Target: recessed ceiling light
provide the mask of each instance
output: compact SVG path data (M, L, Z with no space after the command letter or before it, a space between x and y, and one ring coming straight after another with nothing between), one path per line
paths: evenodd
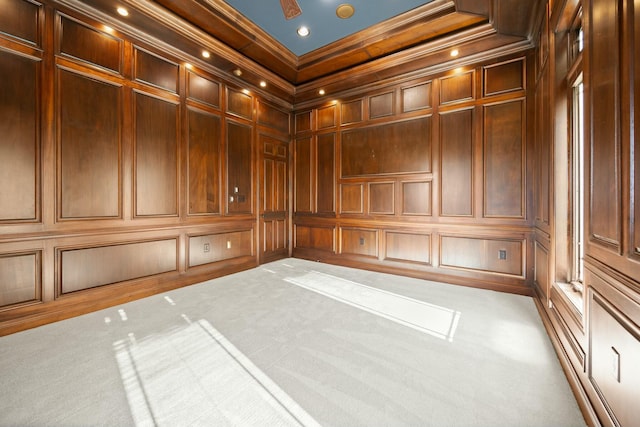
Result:
M242 76L243 72L238 68L234 70L233 69L233 74L238 77Z
M202 50L202 56L205 58L210 58L210 53L208 51L204 50L203 52Z
M129 15L129 14L128 10L123 7L118 7L117 10L118 14L122 15L120 16L125 16L125 17Z
M302 26L297 29L298 36L305 37L309 35L310 33L310 32L309 28L305 26Z
M347 19L351 17L354 13L355 9L354 8L351 4L342 4L338 6L336 10L336 14L339 18L343 19Z
M242 92L247 95L251 94L249 93L251 92L247 89L243 89Z
M453 57L457 57L459 54L459 50L457 49L453 49L452 51L451 49L450 55Z
M326 93L324 89L321 89L318 91L319 95L325 95L325 93Z
M185 63L185 67L188 69L192 69L193 68L192 64L188 63Z
M263 88L267 86L267 82L265 81L260 81L260 83L259 83L262 88L263 86Z

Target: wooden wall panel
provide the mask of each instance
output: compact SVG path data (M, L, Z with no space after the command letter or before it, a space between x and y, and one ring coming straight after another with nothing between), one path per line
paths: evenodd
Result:
M295 116L295 132L297 133L309 131L311 130L312 122L311 118L312 112L310 111L304 111L306 112L296 113Z
M470 100L474 99L474 81L475 71L467 72L466 73L458 74L448 77L440 79L440 104L446 104Z
M301 248L314 249L324 251L333 252L335 247L334 236L335 238L335 229L331 227L321 227L301 225L295 225L295 244L297 248Z
M508 61L483 67L484 75L483 96L495 95L508 92L521 90L525 90L525 63L524 58Z
M177 215L178 185L178 130L179 106L171 102L136 92L134 96L135 114L135 197L136 215L141 216L164 215Z
M317 129L324 129L334 127L336 126L336 106L334 105L323 107L317 109Z
M342 132L341 149L341 176L345 177L397 173L431 172L431 116L407 121L346 131Z
M228 88L227 93L227 111L234 114L244 118L251 119L253 116L253 100L252 96L236 90Z
M353 254L371 257L378 257L378 230L363 229L355 228L347 228L343 227L340 230L341 241L340 239L340 252L344 254Z
M589 73L590 92L588 112L591 138L586 138L590 143L590 175L588 191L589 208L587 215L589 238L601 244L619 247L621 230L620 217L621 198L620 189L620 146L619 121L620 114L619 83L619 49L620 35L619 16L621 12L618 8L620 3L606 0L591 0L591 16L597 16L592 28L590 42L593 51L590 56Z
M548 249L543 246L538 242L535 242L535 250L534 254L535 262L534 282L543 293L544 297L549 297L550 284L549 273L549 256Z
M263 102L258 102L258 122L259 124L273 129L283 133L289 133L289 114Z
M122 72L122 54L123 42L109 34L101 32L63 16L61 18L59 41L60 53L117 73Z
M402 215L425 215L430 216L432 213L432 185L431 181L426 181L414 182L402 182Z
M520 276L524 275L523 260L524 246L523 241L519 240L474 238L451 236L441 236L441 253L440 262L442 266L474 270L490 273L496 273ZM504 259L500 259L501 251L504 251Z
M432 105L431 95L432 96L432 82L427 82L416 86L408 87L402 89L402 110L404 113L423 109L430 108Z
M473 110L465 110L441 114L440 121L441 191L441 216L473 216L473 171L473 137L474 133Z
M236 258L253 256L254 251L253 234L253 229L196 236L189 236L189 267L193 267L210 263Z
M130 243L89 248L73 249L58 248L58 253L60 277L59 286L60 293L65 294L85 289L144 277L177 270L177 238L153 241Z
M346 102L341 104L341 123L342 125L361 122L363 119L364 114L363 105L363 99L357 99L357 100Z
M58 143L59 157L59 217L63 219L100 217L120 217L121 147L120 149L121 91L119 86L95 80L63 70L58 70L59 106L59 139Z
M395 232L387 231L385 234L385 259L397 261L406 261L419 263L427 265L431 264L431 234L421 234L402 232Z
M39 27L40 15L39 13L41 6L26 0L0 0L0 10L3 10L0 14L0 32L28 42L35 45L39 45L41 37Z
M211 80L189 71L187 74L187 95L189 99L204 103L212 107L220 107L220 83Z
M394 104L394 93L392 92L382 94L369 97L369 115L370 119L394 115Z
M246 125L237 123L231 121L227 121L227 157L226 161L227 167L227 192L228 196L227 205L227 212L236 214L241 213L251 213L253 205L253 191L252 180L253 176L252 133L252 128Z
M341 213L355 213L362 214L364 207L364 199L363 184L341 184Z
M484 107L484 173L485 177L484 188L484 216L489 217L511 217L522 218L524 214L524 133L525 120L524 115L524 100L515 100Z
M0 221L13 220L13 221L34 220L39 216L38 208L39 164L39 137L38 126L39 96L37 92L40 63L5 51L0 51L0 88L0 158L2 162L0 169Z
M220 154L221 148L221 117L194 109L188 109L188 149L189 153L188 158L189 189L188 194L189 214L214 214L220 212L220 190L221 158Z
M139 48L135 48L135 69L134 71L136 80L161 88L174 92L178 91L179 65Z
M374 183L369 183L369 214L378 214L393 215L395 212L395 182L376 182Z
M41 257L39 252L34 252L30 253L10 254L0 254L0 307L31 301L39 300L41 293L40 261Z
M634 54L633 56L633 65L632 69L636 70L633 77L634 96L633 111L634 128L631 133L635 146L632 159L630 163L633 165L635 173L630 184L633 188L631 204L634 210L633 226L630 231L631 241L630 247L635 261L640 261L640 71L640 55ZM633 31L634 49L640 46L640 7L634 7L634 20Z
M295 145L295 155L294 166L295 170L294 174L295 200L295 212L312 212L311 200L312 190L311 186L312 184L311 176L312 172L311 165L311 137L296 140Z
M317 182L316 186L317 190L317 197L316 212L331 213L335 212L335 144L336 134L334 133L318 135L317 140L317 153L316 160Z

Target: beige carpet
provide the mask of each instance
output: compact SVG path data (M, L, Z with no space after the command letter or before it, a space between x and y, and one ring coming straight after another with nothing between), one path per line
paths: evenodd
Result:
M297 260L286 259L251 270L28 331L0 338L0 426L226 426L585 426L531 298Z

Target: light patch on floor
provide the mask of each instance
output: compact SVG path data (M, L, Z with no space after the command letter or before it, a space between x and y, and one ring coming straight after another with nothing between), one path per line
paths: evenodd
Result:
M310 271L302 276L284 278L285 281L331 298L428 334L452 342L461 314L460 312L365 285L317 271Z
M208 425L213 426L235 425L250 426L318 426L319 424L259 369L205 319L162 335L151 336L139 341L132 339L114 342L114 349L132 415L136 426Z

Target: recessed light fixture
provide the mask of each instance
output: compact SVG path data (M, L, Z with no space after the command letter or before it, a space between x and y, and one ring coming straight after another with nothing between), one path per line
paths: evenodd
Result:
M202 56L205 58L210 58L210 53L208 51L204 50L202 52Z
M459 54L459 50L457 49L453 49L452 51L451 49L450 55L453 57L457 57Z
M241 69L237 68L238 69L233 70L233 74L238 77L242 76L243 73Z
M120 16L125 16L125 17L129 15L129 13L127 9L123 7L118 7L117 10L118 14L122 15Z
M109 33L113 33L114 31L114 29L112 27L105 25L103 26L104 30L105 31Z
M249 93L251 92L247 89L243 89L242 92L247 95L251 94Z
M265 87L267 86L267 82L265 81L260 81L259 85L264 88Z
M318 91L319 95L325 95L325 93L326 93L324 89L321 89Z
M187 69L191 69L193 68L192 65L193 64L187 63L184 64Z
M302 26L297 29L298 36L305 37L309 35L310 33L310 32L309 28L305 26Z
M351 17L354 13L355 9L354 8L351 4L342 4L338 6L336 10L336 14L339 18L343 19L347 19Z

